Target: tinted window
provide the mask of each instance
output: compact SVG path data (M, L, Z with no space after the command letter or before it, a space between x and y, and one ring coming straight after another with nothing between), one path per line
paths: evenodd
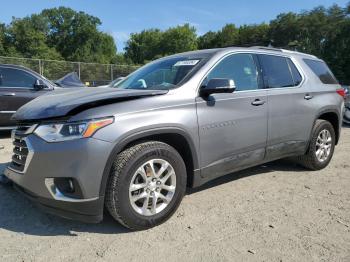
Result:
M313 60L309 59L304 59L304 61L313 72L318 76L322 83L327 84L338 84L338 82L328 67L324 62L320 61Z
M36 80L36 78L30 74L22 70L15 69L9 68L1 68L0 71L0 85L3 87L15 87L32 88Z
M298 85L294 82L290 67L287 58L283 57L268 55L259 55L260 61L263 68L265 85L269 88L275 88L290 87Z
M236 91L247 90L251 90L258 89L258 71L254 59L253 55L249 54L235 54L223 59L209 74L203 84L205 85L210 79L217 78L223 78L230 79L234 80L236 87Z
M299 85L302 81L302 77L298 70L294 64L290 59L287 59L292 75L294 83L295 86Z

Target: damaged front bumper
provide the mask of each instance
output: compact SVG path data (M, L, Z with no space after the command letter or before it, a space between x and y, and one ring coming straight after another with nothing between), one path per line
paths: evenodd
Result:
M112 143L93 138L81 139L74 140L55 143L48 143L34 134L29 134L19 138L15 135L13 138L14 148L14 155L10 164L5 170L4 175L13 182L15 188L25 195L46 211L66 218L88 222L98 222L103 219L104 196L100 191L103 174L108 158L113 148ZM72 181L72 190L67 188L69 181Z

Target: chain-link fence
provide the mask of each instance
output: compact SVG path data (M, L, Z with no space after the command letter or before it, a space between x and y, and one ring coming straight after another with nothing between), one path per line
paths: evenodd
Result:
M59 61L55 60L33 59L26 58L6 57L0 56L0 64L10 64L21 65L31 69L51 80L56 80L71 72L76 72L83 83L89 86L95 86L107 84L111 81L119 77L125 76L136 70L140 66L130 65L106 64L91 63L77 62Z

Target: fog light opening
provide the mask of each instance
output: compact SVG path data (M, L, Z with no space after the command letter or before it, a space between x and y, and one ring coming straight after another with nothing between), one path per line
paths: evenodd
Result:
M62 194L66 195L66 194L70 195L75 193L75 183L73 179L71 178L54 178L54 183L57 188Z
M83 199L83 195L80 187L78 181L73 178L46 178L45 181L46 186L52 195L55 199L60 199L64 197L75 199Z

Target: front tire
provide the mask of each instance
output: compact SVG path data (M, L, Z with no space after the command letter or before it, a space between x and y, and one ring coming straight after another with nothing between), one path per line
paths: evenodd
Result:
M109 212L113 218L126 227L135 230L141 230L153 227L166 221L177 209L185 193L187 177L186 168L183 160L179 153L172 147L167 144L160 142L152 141L138 144L127 149L118 154L112 167L107 187L105 204Z
M310 142L309 147L306 154L298 158L300 164L307 168L311 170L320 170L324 168L328 165L332 158L334 151L336 139L334 129L331 123L325 120L318 119L315 124L313 128L312 135Z

